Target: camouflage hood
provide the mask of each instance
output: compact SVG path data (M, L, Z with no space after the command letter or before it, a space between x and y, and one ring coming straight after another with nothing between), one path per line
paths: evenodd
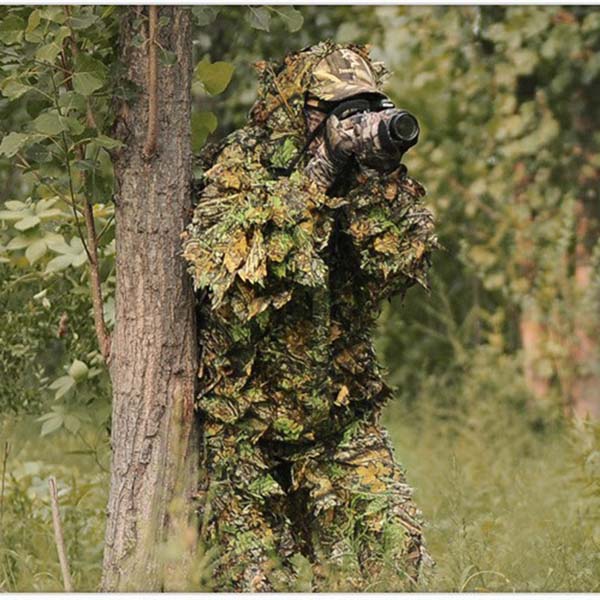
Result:
M381 93L381 88L389 73L383 63L371 61L368 46L352 44L336 44L332 42L323 42L286 56L282 64L264 61L255 64L259 77L258 99L250 110L250 120L252 125L275 132L306 135L306 126L303 113L306 97L309 92L327 101L338 101L366 92Z

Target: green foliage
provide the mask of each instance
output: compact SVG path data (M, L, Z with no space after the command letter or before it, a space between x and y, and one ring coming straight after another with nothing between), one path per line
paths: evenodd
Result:
M199 152L206 140L209 134L214 132L217 126L217 117L213 112L199 111L192 115L191 129L192 135L192 148L194 152Z
M194 77L195 83L200 83L203 89L211 95L217 95L221 93L225 90L231 79L234 69L232 65L223 61L218 61L214 63L210 63L206 57L202 61L198 63L194 71Z
M600 88L597 54L600 43L597 8L527 7L398 8L382 7L375 10L379 25L374 36L377 52L397 75L390 80L389 91L397 103L418 114L422 127L421 143L405 157L409 169L425 182L438 215L438 230L447 252L438 254L434 270L451 297L454 313L472 325L471 344L493 337L496 345L511 353L518 349L520 321L533 312L545 327L537 368L553 384L553 407L568 403L570 380L579 375L572 357L577 344L577 318L590 296L578 290L575 266L592 255L598 224L597 197L598 164L596 130L600 117L595 99ZM444 348L447 330L439 319L435 326L427 303L442 309L444 301L435 294L432 299L408 297L409 312L402 321L415 334L414 320L428 332L435 332ZM588 240L581 235L581 206L590 219ZM598 331L598 319L588 310L585 317L590 335ZM391 334L411 348L415 339L398 331ZM446 365L427 356L422 355L434 369ZM392 366L405 372L411 368L397 361ZM576 254L576 243L583 244Z
M4 384L2 406L19 409L18 401L9 398L9 390L23 401L22 409L29 411L51 396L56 400L67 401L75 388L85 387L80 372L65 374L58 362L66 359L67 364L78 365L91 361L96 364L89 374L90 381L104 373L95 350L90 318L89 288L86 281L88 253L83 236L83 204L90 203L98 232L100 268L109 307L113 283L114 258L111 151L121 143L109 137L112 120L109 89L113 86L117 71L114 52L117 29L116 15L111 7L50 7L2 7L5 45L0 50L3 108L9 118L5 120L0 152L11 168L20 170L18 182L8 187L4 209L0 211L0 245L2 261L9 266L1 275L8 285L5 298L7 320L30 327L19 355L10 345L5 352L14 358L5 373L17 372L26 365L36 374L30 385L23 385L21 376ZM58 418L44 420L42 434L48 434L57 429ZM70 321L68 329L57 335L61 314ZM35 403L28 389L38 386ZM22 306L31 307L29 314L23 313ZM52 359L44 346L55 351ZM20 306L12 302L13 298L22 301ZM85 406L85 394L78 399Z
M597 427L590 426L577 431L527 418L512 402L513 394L525 394L517 382L518 365L510 361L482 370L486 356L468 372L469 378L454 386L430 376L424 380L422 393L409 411L399 402L389 408L385 420L427 521L427 543L437 564L431 576L421 584L422 591L597 591L600 491L600 438ZM90 446L81 451L80 438L62 432L40 440L32 432L31 422L7 422L3 437L11 441L4 512L5 531L1 554L1 589L8 591L60 590L62 585L53 537L46 479L52 474L58 478L65 535L77 591L95 591L99 583L107 481L107 456L106 437L86 423L79 430ZM194 558L193 580L176 582L180 591L212 591L212 574L218 549L199 549ZM183 521L161 551L167 563L181 569L181 557L197 530ZM345 574L323 565L318 578L321 591L345 591ZM308 591L316 575L300 554L292 560L298 575L292 591ZM460 408L441 411L434 395L461 396ZM401 579L390 574L380 592L403 590ZM474 402L473 397L484 398L485 402ZM277 570L270 575L277 581Z
M290 6L247 6L246 19L252 28L268 32L270 32L272 16L274 15L280 18L290 32L296 32L302 27L303 21L303 16L299 11Z
M55 544L48 488L48 478L53 475L57 480L62 521L70 569L76 590L96 591L100 577L103 546L106 494L108 487L107 454L108 450L104 433L89 425L76 437L67 433L56 437L38 439L30 420L4 420L1 431L3 440L10 441L4 490L2 538L0 542L0 590L5 591L63 591L63 585ZM4 442L0 451L4 453Z

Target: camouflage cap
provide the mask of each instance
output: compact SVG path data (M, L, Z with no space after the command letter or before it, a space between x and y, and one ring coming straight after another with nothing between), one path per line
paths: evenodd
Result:
M340 48L329 54L319 62L313 72L309 92L318 98L327 101L338 101L364 93L374 93L384 95L378 88L376 78L372 68L367 61L357 53L347 48Z

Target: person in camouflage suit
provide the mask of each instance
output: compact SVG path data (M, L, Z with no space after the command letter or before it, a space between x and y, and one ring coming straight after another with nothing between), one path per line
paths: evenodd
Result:
M292 585L300 560L312 562L316 587L330 573L343 571L349 589L360 590L394 574L411 584L429 559L423 544L421 518L378 416L391 391L384 383L371 341L381 302L418 282L424 286L430 253L437 245L430 212L422 205L423 187L407 175L398 153L376 138L384 112L392 107L379 90L386 72L383 65L371 62L366 47L323 43L287 56L282 65L259 63L260 89L247 126L230 134L221 144L207 148L201 159L204 170L192 223L184 234L184 255L200 299L200 359L198 405L203 421L202 479L198 493L202 535L208 545L218 544L221 550L217 572L222 590L268 591ZM350 110L350 116L330 111L348 99L379 103L378 111Z

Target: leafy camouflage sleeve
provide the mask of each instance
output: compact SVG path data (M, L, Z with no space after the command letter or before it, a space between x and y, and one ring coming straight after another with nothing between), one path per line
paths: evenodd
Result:
M388 175L380 175L370 172L362 176L363 181L347 195L342 227L352 242L359 268L357 276L369 291L373 303L402 292L416 282L427 288L426 274L430 263L430 252L438 246L434 232L433 215L423 204L422 199L426 191L417 181L406 175L406 170L402 167Z

